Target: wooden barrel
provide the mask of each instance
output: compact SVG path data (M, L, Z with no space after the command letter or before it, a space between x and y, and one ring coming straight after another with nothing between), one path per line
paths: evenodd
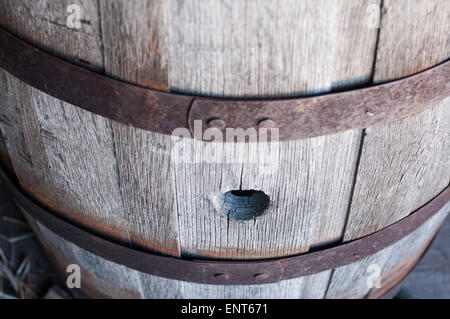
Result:
M67 265L76 264L81 267L81 291L91 297L134 298L371 298L382 296L399 283L419 259L449 211L448 196L449 116L449 64L437 65L448 58L450 50L449 28L450 2L443 0L292 1L259 0L231 1L121 0L4 0L0 2L1 47L0 52L0 155L17 201L55 265L66 275ZM257 160L267 155L263 151L252 153L251 146L259 143L225 143L224 151L237 155L229 161L178 161L174 150L178 144L168 131L187 119L223 130L232 119L256 127L279 128L280 141L270 141L269 148L276 145L277 157L266 166ZM220 144L186 137L183 146L189 152L217 151ZM378 273L379 284L370 284L371 276Z

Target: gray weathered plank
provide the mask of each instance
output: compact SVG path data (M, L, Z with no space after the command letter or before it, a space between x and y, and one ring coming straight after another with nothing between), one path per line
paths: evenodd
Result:
M223 96L289 96L329 91L331 87L339 87L364 83L370 81L376 40L376 29L366 28L367 5L380 1L341 2L325 0L301 1L290 0L282 2L268 0L229 1L171 1L168 16L170 22L169 31L169 80L171 90L199 94Z
M410 75L431 67L448 58L450 54L450 40L449 36L450 24L450 2L443 0L384 0L382 11L382 24L378 46L377 59L375 67L374 82L386 81Z
M450 212L450 202L438 212L438 213L417 229L394 244L382 250L371 256L349 265L343 266L334 270L327 293L326 298L358 298L363 297L370 293L376 295L378 291L385 291L387 286L392 284L401 279L396 276L403 274L414 265L417 259L429 243L434 234L436 233L443 221ZM372 265L379 267L380 273L380 288L368 286L367 282L372 283L369 278L374 273L373 269L368 267Z
M63 257L53 261L60 263L56 266L61 267L64 272L68 265L73 264L79 265L81 269L81 289L86 284L94 285L96 290L106 296L117 298L182 298L179 282L138 272L125 266L106 260L95 255L62 238L34 219L21 208L41 243L48 249L52 250L58 255Z
M2 125L0 124L0 163L6 168L13 172L13 168L9 156L7 147L6 142L1 129ZM7 91L8 84L6 78L6 73L2 70L0 70L0 108L3 108L5 103L8 103L9 98L5 95ZM5 118L0 115L0 123L6 121ZM2 114L1 110L0 114Z
M127 243L128 239L126 231L129 226L123 218L123 210L118 187L117 172L115 165L114 149L109 121L51 97L30 87L11 76L3 73L7 91L1 91L2 106L1 110L2 116L1 126L14 170L23 188L41 201L72 220L87 225L97 225L98 229Z
M378 1L353 2L315 1L287 1L282 4L274 1L199 1L183 2L171 1L169 9L169 86L172 91L228 97L250 97L287 96L325 92L334 89L366 83L371 79L377 32L373 29L365 28L367 6ZM210 256L216 258L266 258L295 254L342 238L360 138L360 132L350 131L343 134L302 141L280 143L280 158L270 163L279 165L268 173L260 164L247 163L256 158L264 158L264 153L245 149L240 162L223 164L187 163L175 164L181 251L183 256ZM217 211L217 196L227 191L241 189L261 190L270 195L272 203L267 213L256 220L243 223L228 220ZM260 296L283 296L281 292L272 292L273 286L250 288L249 295L256 293ZM231 287L220 287L222 297L244 296ZM188 142L190 151L195 150L204 156L204 145L198 142ZM184 290L193 294L200 292L195 285L184 283ZM289 284L297 287L308 286L309 281L295 280ZM330 273L313 280L320 280L319 287L326 286ZM234 152L240 146L226 146ZM299 296L296 289L292 296Z
M175 184L171 158L171 137L141 130L117 123L112 123L115 150L121 194L128 223L134 226L129 236L134 246L174 256L180 256L180 248L178 238L178 226ZM103 53L105 61L105 72L111 76L144 86L162 90L168 90L168 82L165 14L167 1L115 1L99 1L102 26ZM182 283L138 273L144 298L173 298L182 295Z
M281 5L274 1L204 1L174 2L169 6L169 87L175 91L223 96L282 96L329 91L333 88L364 83L371 78L377 31L366 27L367 6L374 1L354 3L329 1L286 1ZM206 255L223 258L265 258L299 253L321 244L328 244L341 238L347 213L347 208L361 134L355 130L336 135L307 140L280 143L280 156L277 169L266 175L259 165L238 163L224 164L176 164L176 174L182 255ZM267 214L253 222L241 223L229 222L214 209L214 199L223 192L239 188L261 190L268 193L272 199L272 205ZM262 157L262 153L249 152L248 158ZM202 145L192 141L192 149L202 150Z
M2 70L0 72L2 84L0 88L0 127L12 166L22 187L45 204L50 205L56 202L55 197L55 190L49 178L48 162L40 135L40 129L32 100L32 88L23 83Z
M168 90L168 74L167 69L168 59L167 52L166 11L167 1L158 0L125 1L121 0L99 0L102 26L102 42L104 50L105 70L107 74L144 86L162 90Z
M226 149L241 155L240 163L199 164L195 163L184 163L176 164L178 207L180 214L180 231L183 255L190 256L204 256L239 259L250 258L266 258L297 254L306 251L312 246L334 242L340 239L344 225L351 183L343 182L351 180L356 159L359 134L350 131L343 134L306 140L283 143L279 147L280 153L271 166L261 168L263 163L253 157L270 159L271 153L256 152L250 155L241 153L252 151L244 147L244 152L230 144ZM263 190L271 199L271 204L264 215L252 221L240 222L229 220L218 211L217 197L228 191L241 189ZM197 142L192 141L187 147L201 152ZM336 165L337 161L347 165Z
M38 174L38 184L21 185L28 191L53 208L72 220L82 223L86 226L95 225L109 236L116 237L124 242L128 242L127 228L128 224L124 222L123 211L119 189L110 121L60 101L10 78L10 82L18 83L5 94L9 96L9 102L2 111L9 117L20 115L16 122L22 124L17 127L18 133L30 136L30 140L25 141L30 153L29 160L33 167L28 171L23 171L24 159L16 156L12 159L14 168L19 180ZM65 57L75 59L81 55L94 63L100 63L97 57L102 55L99 50L101 46L96 42L100 37L97 5L91 1L84 1L82 15L88 23L84 23L81 29L76 31L76 37L72 37L73 29L68 28L64 23L51 23L63 19L68 15L66 11L68 3L57 5L47 2L27 2L19 1L13 5L4 8L7 15L14 15L16 10L23 13L18 18L8 22L8 27L20 34L27 31L30 23L43 24L42 28L27 37L32 43L37 43L42 47L58 51ZM14 128L10 126L10 130L4 134L10 141L11 149L19 146L12 136ZM18 107L23 108L20 113L15 112Z
M69 218L90 227L128 244L129 237L127 231L135 227L127 222L120 193L111 125L109 120L80 109L33 89L32 99L40 129L40 135L48 162L48 176L55 188L59 211L65 214Z
M171 163L171 137L133 128L117 123L112 123L120 186L126 215L129 223L135 226L131 240L138 246L171 255L179 256L178 227L174 174ZM167 89L168 85L165 21L165 1L146 1L134 2L118 0L120 1L100 1L100 8L102 19L102 37L104 45L105 72L117 78L145 86L161 89Z
M3 105L8 102L8 97L6 96L5 95L7 91L7 86L6 73L1 70L0 71L0 86L1 84L0 91L0 108L1 108L5 107ZM1 124L0 127L0 160L3 165L11 165L5 140L1 131ZM5 121L3 120L5 119L0 116L0 122Z
M103 58L101 52L100 29L97 1L93 0L63 0L59 1L43 0L38 1L20 0L2 0L0 3L0 25L27 41L56 55L95 69L103 69ZM75 4L80 6L81 12L80 20L81 24L81 29L67 27L67 20L70 14L67 9L70 4Z
M351 240L368 234L387 226L408 215L411 211L424 204L440 192L450 181L448 157L450 148L449 134L450 100L446 100L423 113L399 122L368 128L366 131L350 214L344 240ZM446 1L384 1L382 21L374 78L375 83L412 74L445 60L450 54L450 39L447 33L450 28L450 3Z
M17 154L26 154L31 167L27 168L27 161L17 156L12 157L14 168L19 180L28 179L38 174L31 183L22 182L22 187L38 196L41 201L69 218L101 232L126 244L131 241L127 230L135 231L135 225L129 222L128 216L124 210L119 186L118 171L116 166L115 151L111 121L76 108L28 87L12 79L22 86L6 93L13 100L1 111L7 113L7 118L19 117L7 127L8 131L5 135L10 142L10 153L22 145L15 136L25 135L25 152L17 149ZM2 23L6 24L8 29L38 46L46 49L74 62L88 62L97 69L103 69L103 62L99 15L97 1L84 1L80 2L66 1L56 4L49 1L34 2L18 1L4 3ZM83 24L80 30L70 29L65 25L67 4L81 4ZM108 265L101 260L95 260L99 269L108 269ZM139 282L136 272L129 275L122 274L124 278L135 277L135 281ZM37 31L29 34L31 26ZM17 112L14 108L20 107L24 110ZM91 259L87 259L82 262L86 263Z
M177 209L175 198L175 187L170 148L171 141L170 137L125 126L117 123L113 123L115 150L119 175L120 191L124 206L124 210L130 229L130 234L133 245L170 255L179 256L178 228Z
M80 277L81 289L85 285L94 285L96 290L100 291L106 296L115 296L118 298L134 298L142 296L140 282L136 271L101 258L87 251L80 248L72 243L65 240L61 237L51 231L40 223L36 222L38 228L37 232L41 240L46 248L63 257L54 261L61 262L66 260L63 265L59 264L58 267L65 269L72 264L78 265L81 269L81 279ZM126 295L124 291L130 292Z

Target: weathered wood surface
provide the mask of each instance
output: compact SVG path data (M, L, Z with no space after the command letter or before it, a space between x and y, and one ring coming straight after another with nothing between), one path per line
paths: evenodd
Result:
M339 277L340 281L333 280L328 287L331 270L308 276L265 285L247 285L227 286L190 283L151 276L103 259L84 250L58 236L41 224L35 221L27 214L27 218L46 248L53 251L53 257L58 266L64 272L68 265L74 263L82 266L81 286L85 289L93 285L96 289L95 293L105 296L118 296L124 298L217 298L232 299L243 298L360 298L382 294L408 272L418 259L450 211L450 202L434 216L416 230L396 243L371 256L349 265L343 266L333 270L333 276ZM380 273L380 288L369 285L375 283L370 278L374 273L370 265L379 267Z
M38 222L26 215L33 228L37 233L40 241L44 242L44 246L54 252L53 257L59 268L65 270L69 264L77 264L82 266L81 279L81 285L95 286L97 294L105 296L118 296L124 298L224 298L243 298L251 296L255 298L321 298L325 295L328 279L331 271L327 271L307 277L288 280L277 283L265 285L239 286L226 286L197 284L167 279L148 275L104 259L84 250L60 237Z
M335 269L332 276L327 292L326 298L359 298L367 296L369 294L376 294L377 291L385 291L387 286L391 286L401 279L400 275L404 276L416 262L435 234L444 220L448 215L450 211L450 202L440 210L440 211L417 229L394 244L382 250L371 256L354 263ZM371 267L377 267L380 271L380 287L373 287L374 282L369 277L375 273Z
M366 129L363 140L361 131L349 131L341 134L279 144L279 159L269 172L253 161L264 159L265 151L255 154L234 144L227 148L241 152L237 163L208 164L174 163L172 152L173 144L170 137L129 127L89 113L30 88L2 71L0 75L0 128L13 168L24 189L75 222L91 227L130 246L176 256L196 256L239 259L266 258L296 254L336 242L358 238L395 222L432 198L448 183L448 101L424 113L397 123ZM5 0L0 3L0 25L34 44L71 61L83 64L119 79L162 90L230 97L307 95L398 78L431 66L447 58L449 50L448 26L449 4L445 1L383 1L381 32L368 26L368 5L381 4L379 0L353 2L321 1L244 1L158 1L93 0L52 2L48 1ZM270 195L272 203L265 215L250 222L240 223L228 220L217 211L217 195L233 189L259 189ZM286 290L295 291L295 297L325 295L331 271L319 276L297 279L284 283L243 289L250 295L268 296L278 289L277 296L285 296ZM182 287L174 284L172 294L193 296L213 292L225 297L236 296L239 289L222 286L209 288L186 283ZM167 282L159 278L142 279L134 272L132 282L141 281L139 293L143 295L166 286ZM82 6L82 29L69 29L66 24L68 3ZM206 143L187 141L190 151L206 149ZM345 272L334 272L330 287L335 287L345 276ZM98 260L98 267L111 267Z
M134 229L130 234L130 242L138 246L176 256L180 256L180 247L179 238L175 179L171 157L171 137L133 128L111 121L121 195L126 216L130 225L134 225ZM164 1L107 1L100 1L100 8L102 19L102 37L104 46L105 72L117 78L141 85L161 89L168 90L167 53Z
M102 45L97 1L89 0L63 0L59 1L43 0L2 0L0 3L0 25L29 42L50 52L56 55L91 68L99 70L103 69L103 59L101 49ZM81 6L81 29L67 28L67 20L69 16L67 9L70 4L76 4Z
M278 1L264 0L248 0L244 1L171 1L169 7L169 80L171 90L205 95L258 97L271 96L289 96L322 92L327 92L333 87L352 84L370 83L376 39L376 29L366 28L366 10L369 3L379 3L379 1L344 2L321 0L296 1L289 0L280 5Z
M361 84L370 80L377 33L375 29L364 28L367 2L349 3L306 1L289 1L281 6L273 1L194 1L190 2L171 2L169 34L169 87L174 91L219 96L285 96L329 91L343 83ZM182 254L232 258L265 258L305 252L312 246L337 241L342 237L360 138L360 132L351 131L341 134L302 141L280 143L279 166L265 175L259 165L250 163L252 154L242 157L242 163L218 164L180 164L176 166L177 194ZM270 195L272 204L267 213L253 223L239 223L227 220L214 211L214 198L220 193L240 188L261 190Z
M171 141L168 137L137 130L93 116L89 122L82 111L77 109L66 113L67 118L38 116L52 140L42 136L44 150L52 163L50 170L60 167L59 173L44 174L53 180L46 182L71 189L71 196L65 196L59 207L76 221L103 224L103 231L133 245L173 255L213 255L224 258L255 258L279 256L307 251L310 247L339 240L342 236L360 136L355 130L334 136L280 144L281 170L264 177L257 165L230 164L216 165L193 164L172 165L170 158ZM290 3L295 10L276 10L270 15L274 2L255 3L190 2L180 7L180 3L172 1L125 2L121 1L101 1L99 7L84 2L83 19L90 22L77 31L78 38L85 37L80 43L101 39L103 45L83 47L93 52L84 54L84 59L104 69L107 74L131 82L159 88L166 86L172 90L199 91L205 94L227 96L246 95L275 96L328 91L342 83L362 84L370 79L377 31L365 27L366 4L331 4L326 13L313 2ZM240 186L265 190L272 195L275 202L265 218L246 225L228 222L215 211L211 199L220 193ZM268 65L262 57L252 61L247 69L230 69L235 79L221 84L222 92L200 86L206 81L194 82L192 78L207 78L235 64L237 60L252 56L265 57L273 54L273 65ZM33 7L32 13L17 20L4 20L3 24L19 24L11 29L18 32L44 16L49 20L61 19L59 10L44 5ZM228 43L232 44L224 57L209 68L195 65L199 60L192 60L193 68L178 74L192 52L206 52L208 56L217 56ZM38 29L31 42L57 51L62 42L74 41L69 35L57 42L47 37L47 29ZM91 198L98 193L93 187L96 183L105 185L99 196L89 204L98 210L86 208L86 203L77 202L76 198ZM24 11L31 5L19 1L4 10ZM244 42L245 46L239 44L246 29L248 40L253 36L260 45ZM82 136L93 136L83 151L77 143ZM237 12L246 12L246 24L228 23L238 19ZM77 153L60 160L54 152L64 154L63 150ZM297 17L302 11L307 18L303 24L296 26ZM152 12L155 18L146 24L146 11ZM230 38L218 47L213 40L220 38ZM262 31L259 16L266 16L267 22ZM198 39L191 39L191 28L197 28ZM216 24L234 26L238 29L220 29ZM280 71L297 69L283 77L279 77ZM75 176L83 171L87 179L76 180ZM312 42L310 36L316 29L321 31ZM78 132L66 131L63 126L77 128ZM93 159L76 164L82 156ZM104 165L96 166L95 158L102 159ZM200 20L211 27L205 28L198 24ZM357 36L354 30L362 30L364 35ZM76 127L64 121L77 121ZM239 80L247 85L234 86ZM77 50L65 56L77 56ZM122 226L115 234L114 225ZM197 183L195 193L191 182ZM95 126L94 120L104 124ZM256 87L260 87L258 92L251 92ZM105 210L104 205L113 207Z
M423 113L398 122L374 127L366 129L359 167L347 227L345 233L345 240L354 239L383 228L406 216L438 194L450 181L449 157L450 143L449 137L450 111L450 98ZM412 1L384 1L374 78L375 82L390 80L409 75L441 62L450 56L450 39L447 34L450 29L450 3L446 1L430 1L426 0Z
M166 5L167 1L162 0L144 1L99 0L100 7L102 38L105 72L109 75L137 84L162 90L168 90L168 61L167 46Z
M449 140L450 100L447 100L423 113L396 123L387 124L366 129L361 154L344 240L348 241L379 230L401 219L439 193L449 182L448 152L450 148ZM383 7L374 78L375 82L385 81L408 75L426 68L447 58L450 51L450 40L441 42L441 33L448 33L448 18L450 6L440 1L414 1L414 6L411 2L399 1L383 1ZM348 294L346 283L353 270L348 267L334 272L330 282L330 289L337 297L344 293ZM397 247L398 257L402 254L403 247ZM399 261L389 257L385 262ZM367 287L359 287L367 292ZM422 32L415 32L419 27ZM416 244L416 239L410 243ZM362 294L359 289L356 294ZM356 265L350 267L361 267Z
M2 131L7 133L7 144L15 171L23 187L35 195L39 195L40 200L74 220L87 226L96 225L96 230L125 243L131 242L128 230L134 231L137 227L127 221L129 216L124 209L119 188L119 180L111 125L111 121L89 113L57 100L27 87L10 78L18 88L9 90L5 96L9 101L3 100L1 112L6 121L2 121ZM53 8L53 2L43 1L39 4L21 1L10 2L9 14L23 13L13 18L12 29L30 41L77 62L81 59L103 70L103 56L97 3L93 1L83 1L83 18L90 23L83 23L80 30L69 29L65 25L67 3L61 3L61 8ZM139 283L139 275L133 272L124 273L115 268L111 276L121 276L125 282ZM97 258L93 264L86 258L82 260L84 266L95 264L98 269L108 270L108 263ZM42 21L58 21L61 23L48 23L34 31L32 40L27 33L31 25L40 26ZM69 256L71 260L77 260L76 256ZM7 22L2 15L2 25ZM33 178L31 183L23 179ZM116 291L111 287L107 286L109 291ZM30 116L34 116L31 121L26 121ZM21 138L26 140L22 143L18 143ZM16 112L15 108L21 108L20 112ZM23 154L27 155L24 162ZM12 117L13 121L7 118Z
M70 219L88 226L98 224L97 230L126 242L128 238L126 232L128 227L125 218L118 187L117 176L111 173L116 172L112 136L108 132L109 124L107 120L69 105L29 87L2 71L8 87L7 94L0 95L2 119L0 126L3 132L7 132L5 141L10 154L11 161L23 187L48 206L59 212L63 212Z
M188 255L235 258L255 258L291 255L306 251L312 246L336 241L342 235L350 189L350 183L356 158L359 136L353 132L348 132L341 135L286 143L279 146L279 162L274 162L269 172L262 170L256 159L244 154L240 160L246 163L204 164L177 164L176 173L181 244L184 253ZM271 205L264 215L250 222L238 222L230 220L215 211L215 202L217 195L236 189L246 189L263 190L271 199ZM240 154L245 153L246 149L242 151L231 146L226 148ZM270 158L270 151L266 154L257 153L259 158L264 157ZM333 188L334 182L340 185L339 189ZM334 166L336 162L343 165Z
M46 204L55 203L55 192L53 186L49 180L49 172L46 163L44 148L40 135L39 124L36 119L36 114L32 105L32 88L31 88L1 70L0 75L2 79L2 90L0 93L0 106L1 104L0 126L11 163L22 186L27 190L34 190L35 196Z
M133 246L139 246L169 254L179 255L177 232L170 232L171 227L176 229L176 223L170 223L170 217L176 213L173 208L173 192L164 197L164 188L154 185L163 185L166 179L160 172L171 163L164 155L158 155L158 149L154 150L155 160L151 161L151 146L138 139L133 142L126 134L136 135L140 134L125 126L84 111L34 90L29 96L25 94L30 88L23 88L17 80L10 78L11 82L16 80L18 89L11 88L5 95L9 100L4 102L1 112L17 119L4 126L7 133L17 131L9 140L11 149L18 147L30 148L27 152L31 168L26 171L20 167L29 164L17 155L13 159L16 173L22 180L38 174L34 183L23 182L22 186L48 205L63 213L72 220L91 227L95 225L97 230ZM44 5L35 5L29 10L30 4L14 2L14 7L9 11L31 11L30 15L17 20L17 24L24 23L23 30L28 30L29 24L38 23L42 17L52 20L61 20L65 13ZM95 4L83 2L83 18L91 21L86 30L84 23L75 40L82 38L78 43L86 49L82 43L91 41L92 33L98 32L99 27L92 29L92 25L98 22L98 10ZM48 31L44 28L38 30L32 42L42 42L44 48L50 47L57 51L63 42L67 43L66 50L74 40L70 32L64 37ZM96 61L97 55L103 56L111 64L107 54L114 52L113 48L100 52L101 45L90 48L91 57L87 58L89 52L84 52L84 59L98 63L103 61ZM148 142L164 146L170 139L163 136L157 136ZM21 134L29 135L31 142L16 144L18 139L13 137ZM23 118L17 118L15 107L22 107ZM136 161L144 162L144 170L139 171ZM167 205L169 209L158 209L158 205ZM134 162L126 157L137 155ZM97 34L95 41L100 41L101 36ZM84 5L95 10L85 10ZM108 29L114 35L116 30ZM142 153L135 152L141 147ZM63 25L59 27L71 30ZM147 158L138 156L147 154ZM57 42L54 37L60 37Z

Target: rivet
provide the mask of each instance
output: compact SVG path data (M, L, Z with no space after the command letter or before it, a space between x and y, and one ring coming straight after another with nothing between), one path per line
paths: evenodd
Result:
M271 119L270 118L266 118L261 120L258 122L258 127L261 128L274 128L278 127L277 123Z
M216 275L215 273L215 278L218 279L228 279L229 277L228 275L221 273L217 273Z
M263 273L257 273L259 274L255 274L254 277L257 280L264 280L269 278L269 276L267 274Z
M218 118L212 118L207 121L207 125L209 128L213 128L224 129L225 127L225 123L222 119Z

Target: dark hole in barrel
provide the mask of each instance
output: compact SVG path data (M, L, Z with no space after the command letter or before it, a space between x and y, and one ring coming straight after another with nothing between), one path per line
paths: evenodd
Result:
M221 212L230 219L236 221L240 221L251 220L262 215L269 205L271 199L264 192L255 190L233 190L220 195Z

